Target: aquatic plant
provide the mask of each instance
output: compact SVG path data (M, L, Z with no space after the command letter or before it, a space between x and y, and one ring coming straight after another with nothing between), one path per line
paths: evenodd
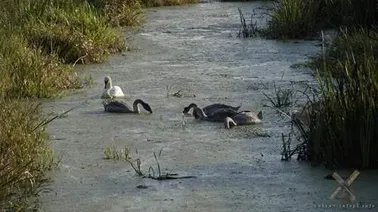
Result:
M276 84L274 82L274 96L272 96L272 97L263 92L262 92L265 97L269 100L272 106L277 108L286 107L292 105L293 101L294 90L292 86L290 89L287 89L277 88Z
M144 178L148 178L156 180L171 180L178 179L191 178L195 178L195 176L178 176L177 174L171 173L162 174L161 167L158 158L161 156L163 148L160 150L158 156L154 151L153 153L156 164L156 172L155 170L151 165L148 170L148 175L144 174L142 170L141 169L141 162L140 158L136 158L134 161L130 154L130 149L126 146L124 150L118 150L114 147L115 146L111 147L108 145L105 149L104 153L106 157L106 159L123 160L127 161L131 166L135 172L138 176L142 176ZM136 148L136 154L138 154L138 150Z
M250 24L249 22L247 25L246 19L245 21L244 15L240 8L238 8L241 23L241 27L238 34L238 37L248 38L249 37L253 37L257 36L257 35L259 31L257 27L257 23L255 20L255 22L253 21L254 17L254 12L251 16Z
M117 148L113 145L107 145L105 148L104 155L105 153L105 159L122 160L126 160L130 159L130 149L126 144L124 148L120 149Z
M321 1L309 0L283 0L275 2L273 8L274 8L266 30L266 34L271 38L285 39L292 38L300 38L305 37L312 33L316 32L317 28L317 13L320 7L320 3L315 3Z
M309 122L308 126L304 127L303 123L297 122L296 125L301 132L303 138L307 145L306 153L308 159L314 164L323 164L327 167L359 168L360 169L378 168L378 135L377 131L378 125L378 107L376 103L378 100L378 65L374 56L365 51L361 61L351 60L340 61L340 65L343 64L344 68L342 73L338 77L334 78L331 70L325 69L322 75L318 72L317 78L320 86L318 95L311 100L307 110Z

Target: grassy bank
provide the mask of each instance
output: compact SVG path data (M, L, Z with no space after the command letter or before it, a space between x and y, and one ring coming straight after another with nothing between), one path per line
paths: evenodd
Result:
M291 39L312 38L323 30L328 29L334 29L338 31L338 35L329 46L324 43L321 52L309 61L310 67L318 73L317 77L320 89L315 101L311 100L308 112L310 120L307 132L303 134L306 141L306 153L309 160L316 164L323 164L329 167L368 168L378 168L378 146L376 141L378 125L377 119L378 67L377 59L378 55L378 32L376 27L378 23L377 2L373 0L360 1L354 0L282 0L275 3L271 18L266 31L268 37L278 39Z
M24 211L38 207L36 196L47 181L46 174L56 163L52 152L49 148L45 126L37 127L44 119L38 102L38 98L52 98L60 95L63 90L80 88L82 83L73 67L77 62L86 63L100 63L105 61L110 54L119 52L125 49L126 44L119 26L137 26L143 22L143 14L144 2L140 0L123 1L119 0L68 0L64 1L56 0L5 0L0 2L0 31L2 35L0 39L0 73L2 77L0 81L0 106L1 110L0 119L2 126L0 130L0 211ZM187 3L183 1L155 1L160 4Z
M272 11L271 18L268 23L267 34L270 38L277 39L294 39L307 37L311 37L320 32L320 30L337 28L342 26L347 27L354 27L356 26L370 29L375 22L376 25L378 18L376 0L367 0L363 1L355 0L281 0L275 2Z
M0 131L0 158L1 162L0 167L0 207L1 211L14 210L21 211L30 210L37 207L36 195L41 191L41 186L49 180L45 176L45 172L51 169L55 164L55 162L52 151L50 150L46 141L47 135L43 126L36 129L37 124L44 120L40 115L41 113L39 105L27 100L5 100L0 101L1 114L0 112L0 120L2 124Z

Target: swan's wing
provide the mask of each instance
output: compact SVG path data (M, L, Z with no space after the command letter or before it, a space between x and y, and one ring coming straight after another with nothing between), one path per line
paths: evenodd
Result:
M111 101L106 104L105 105L105 110L109 112L125 112L123 113L131 112L133 111L131 107L125 102L123 101L117 100L115 101Z
M237 113L237 112L230 108L223 108L215 110L213 112L207 115L209 120L223 122L226 117L232 117L236 115Z
M122 90L119 86L113 86L110 90L109 92L111 96L116 97L123 97L125 96Z
M228 109L237 111L240 108L238 107L234 107L229 105L217 103L214 104L210 105L209 105L203 108L203 112L204 110L205 114L209 114L216 111L216 110L221 109Z

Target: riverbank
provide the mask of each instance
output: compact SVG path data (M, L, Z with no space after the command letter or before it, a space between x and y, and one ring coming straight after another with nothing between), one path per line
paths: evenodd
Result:
M123 52L128 46L119 26L136 26L143 22L143 10L146 6L140 1L110 1L106 0L86 1L73 1L39 0L33 1L23 0L14 2L7 0L1 2L0 6L4 9L0 12L0 31L2 35L0 42L0 72L2 76L0 80L0 96L2 112L0 119L3 124L1 131L0 151L0 210L6 210L11 209L25 211L38 207L38 202L35 198L48 179L45 174L56 166L57 161L53 153L50 149L45 125L40 125L46 121L40 106L41 99L58 97L64 95L64 91L82 88L90 84L90 80L81 78L74 68L77 63L104 63L111 54ZM164 4L174 4L189 3L188 1L158 1Z

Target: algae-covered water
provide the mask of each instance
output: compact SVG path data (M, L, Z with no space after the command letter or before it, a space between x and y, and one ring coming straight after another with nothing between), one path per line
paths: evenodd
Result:
M281 162L281 133L287 133L290 127L287 120L274 110L263 106L270 103L262 93L274 94L274 84L282 88L303 89L305 84L316 82L308 69L292 69L291 65L305 61L306 57L319 52L318 41L293 41L283 42L258 38L242 39L236 37L239 26L238 6L245 12L246 19L254 9L258 23L262 26L265 22L263 16L265 3L256 2L242 3L225 3L213 2L187 6L155 8L148 10L145 25L132 36L138 48L123 55L112 56L105 64L78 66L79 72L92 75L94 82L93 86L60 99L45 104L46 112L61 112L87 101L86 105L70 112L65 118L58 119L49 125L49 132L52 137L52 145L57 155L62 158L59 169L53 172L54 182L49 186L53 191L41 194L41 211L207 211L308 211L336 211L325 207L329 204L340 204L340 200L329 200L330 196L337 186L337 182L323 179L331 171L294 160L287 162ZM193 102L202 107L217 102L238 106L242 102L242 110L263 111L264 121L261 125L239 126L230 130L224 129L223 124L197 121L187 116L183 125L182 109ZM147 173L149 166L156 166L153 152L157 153L163 148L159 161L163 171L168 171L182 175L194 175L198 178L164 181L157 181L137 176L128 163L123 161L104 160L104 151L107 144L121 148L126 145L131 148L133 158L139 157L142 162L142 169ZM106 75L110 75L115 85L121 86L129 97L129 104L139 97L152 106L153 113L140 115L130 114L105 114L99 97L104 87L103 80ZM362 172L352 187L358 202L378 206L377 179L372 172ZM181 89L183 96L179 98L171 95ZM351 173L345 172L346 177Z

